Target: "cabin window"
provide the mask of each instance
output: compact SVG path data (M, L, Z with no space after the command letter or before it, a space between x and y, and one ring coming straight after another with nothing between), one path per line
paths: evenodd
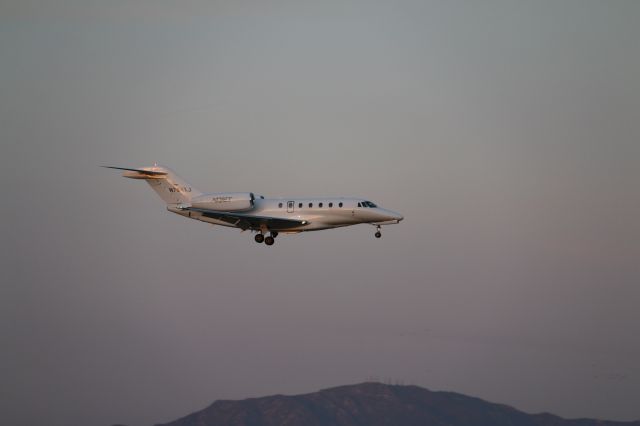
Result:
M311 208L313 207L313 203L309 203L308 205L310 209Z
M300 203L298 204L299 208L302 208L303 204L304 203Z
M343 203L341 202L339 202L339 207L343 207Z
M328 208L332 208L333 207L333 203L331 201L328 206L330 207Z
M323 203L321 203L323 202L319 203L319 208L322 208L323 207Z
M283 203L279 203L278 207L279 205L279 208L281 208L283 207Z

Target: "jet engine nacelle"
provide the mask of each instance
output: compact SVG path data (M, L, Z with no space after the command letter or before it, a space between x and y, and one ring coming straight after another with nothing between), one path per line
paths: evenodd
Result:
M253 208L255 197L253 193L212 193L210 194L206 194L196 197L191 200L191 206L197 208L232 212L249 210Z

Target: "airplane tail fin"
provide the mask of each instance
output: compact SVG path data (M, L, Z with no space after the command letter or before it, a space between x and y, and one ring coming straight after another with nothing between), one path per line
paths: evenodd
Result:
M128 168L109 166L102 167L119 170L123 170L122 176L131 179L141 179L146 181L163 200L167 204L185 204L190 203L191 199L202 194L202 193L193 187L177 175L169 168L164 166L155 165L151 167L135 168Z

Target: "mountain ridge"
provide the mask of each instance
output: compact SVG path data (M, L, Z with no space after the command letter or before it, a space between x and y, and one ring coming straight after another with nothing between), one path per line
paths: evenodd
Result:
M508 405L495 403L453 392L435 391L412 385L388 385L376 382L366 382L358 384L334 387L310 393L295 395L276 395L238 400L218 400L201 410L167 423L156 424L155 426L275 426L421 426L425 425L444 426L628 426L640 426L640 420L628 422L587 419L565 419L549 413L528 414Z

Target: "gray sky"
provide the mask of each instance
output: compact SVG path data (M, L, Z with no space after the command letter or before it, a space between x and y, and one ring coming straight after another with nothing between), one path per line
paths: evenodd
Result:
M3 184L0 307L0 409L5 423L17 426L38 424L102 426L117 422L140 426L171 420L220 399L303 392L377 377L470 394L532 412L549 411L565 416L639 420L640 370L640 190L640 1L447 1L351 2L4 0L0 2L0 172ZM405 222L385 229L379 242L369 226L283 237L269 250L235 229L217 228L170 214L146 184L123 179L98 165L140 166L163 162L204 191L252 191L268 195L349 195L365 197L405 215Z

